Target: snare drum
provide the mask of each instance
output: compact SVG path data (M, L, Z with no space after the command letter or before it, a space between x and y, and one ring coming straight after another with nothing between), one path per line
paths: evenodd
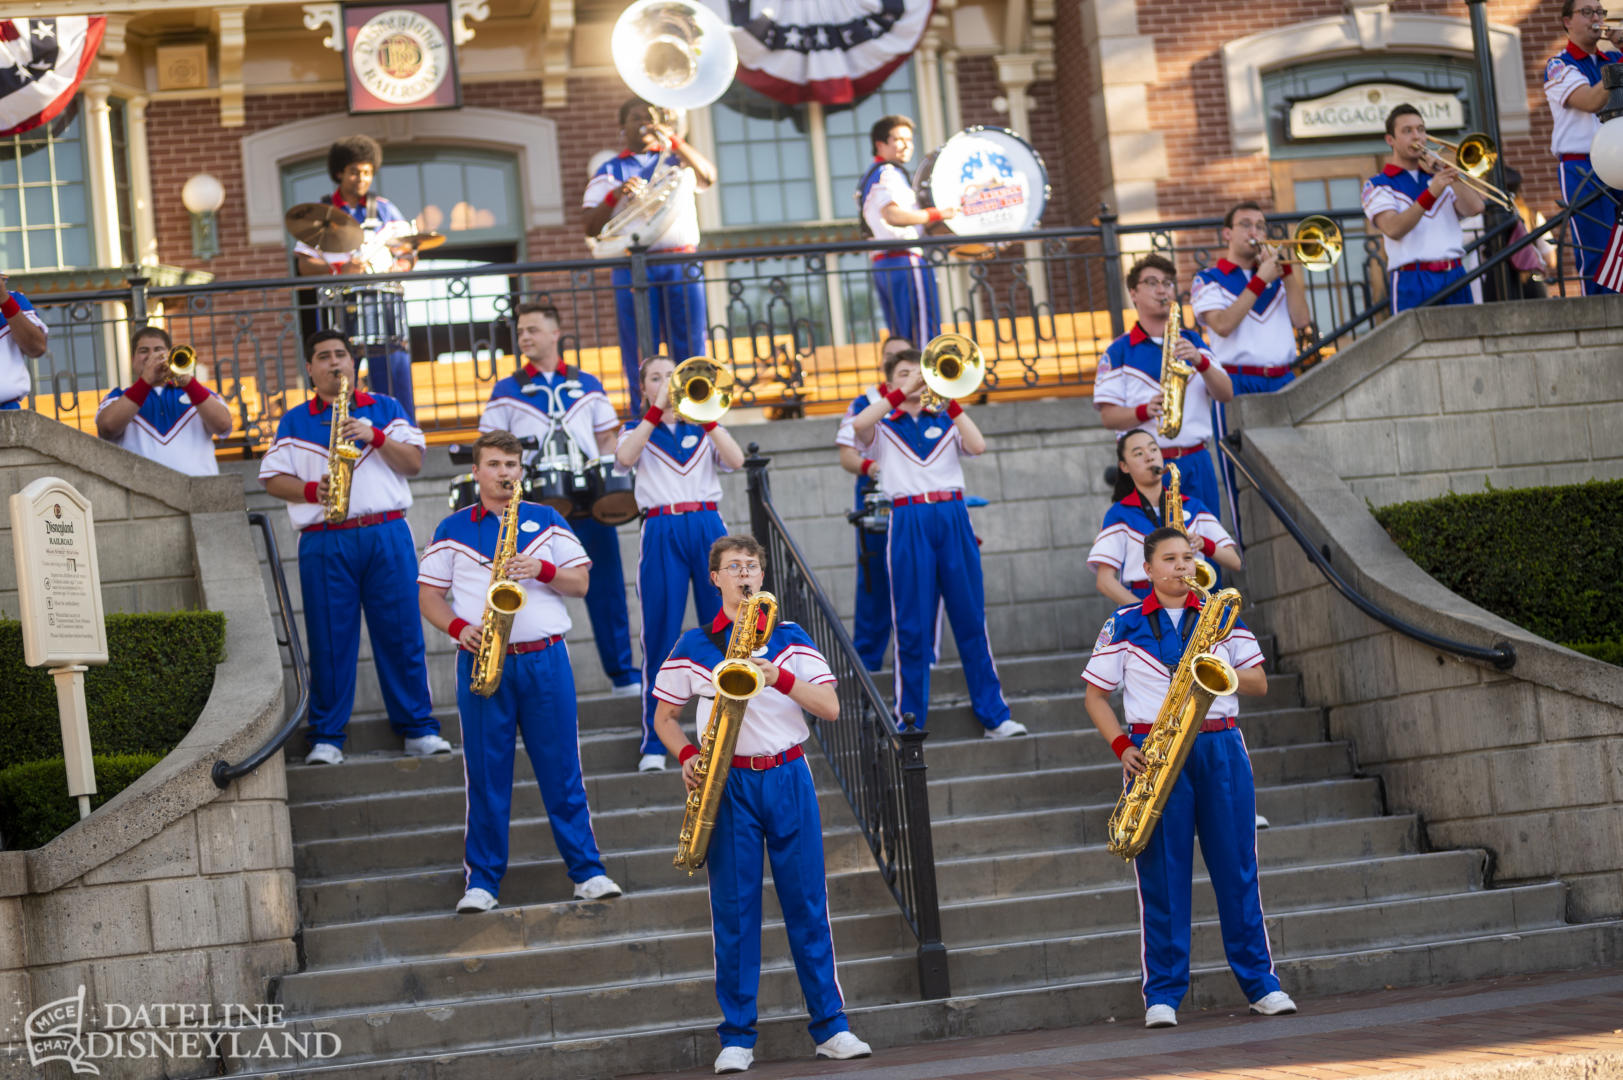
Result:
M926 158L915 177L914 186L920 207L957 208L958 215L930 227L931 234L950 232L964 237L983 237L1027 231L1037 228L1049 197L1049 182L1044 162L1036 149L1014 132L1000 127L974 126L954 135ZM991 258L1002 245L992 242L962 244L951 248L952 254L964 259Z
M640 512L634 494L635 479L633 470L618 472L614 456L608 455L590 462L587 467L593 495L590 511L592 517L604 525L617 526L637 518Z
M356 348L386 348L401 345L407 340L408 332L403 284L397 282L354 286L326 287L322 290L327 327L340 329Z
M575 485L575 475L561 464L550 461L539 461L530 467L526 482L528 500L549 506L566 519L574 511L575 503L573 492Z

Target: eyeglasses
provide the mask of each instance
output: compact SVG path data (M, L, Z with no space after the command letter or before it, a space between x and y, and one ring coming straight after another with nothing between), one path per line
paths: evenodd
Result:
M1161 288L1165 288L1176 289L1176 283L1174 279L1152 278L1140 278L1139 284L1144 287L1152 289Z
M760 563L753 561L746 563L735 562L724 565L721 570L735 577L743 576L759 572L762 568Z
M1605 18L1607 12L1605 8L1587 7L1578 9L1573 13L1586 18L1595 19Z

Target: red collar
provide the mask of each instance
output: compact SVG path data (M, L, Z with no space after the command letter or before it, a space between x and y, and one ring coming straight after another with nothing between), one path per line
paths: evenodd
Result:
M1151 339L1140 323L1135 322L1134 326L1129 334L1129 343L1133 346L1138 346Z
M1383 167L1382 173L1388 177L1396 177L1406 172L1401 166L1389 163Z
M1141 605L1142 612L1146 615L1152 615L1163 607L1152 587L1150 592ZM1197 612L1202 608L1197 594L1191 591L1186 598L1184 610Z
M309 409L311 415L317 415L329 407L329 404L318 391L310 398ZM352 396L355 406L360 407L369 406L375 403L375 398L363 391L355 390Z
M874 164L883 164L888 163L888 160L879 155L875 154L873 160Z
M331 202L333 206L342 208L352 206L359 207L364 206L364 197L361 203L354 204L350 204L344 199L341 187L335 190L331 198Z
M719 610L709 627L712 634L719 633L732 625L733 620L727 617L724 610ZM766 612L762 611L759 616L757 626L759 627L764 620Z
M1222 274L1229 274L1238 269L1243 269L1254 270L1254 267L1242 267L1226 258L1217 260L1216 267Z
M471 514L472 520L477 523L481 521L486 516L492 515L492 512L485 508L481 499L472 506Z
M533 362L526 360L523 370L527 376L532 379L541 377L544 373L533 364ZM555 373L560 376L567 377L567 364L561 360Z
M1121 505L1136 507L1142 507L1144 504L1140 493L1136 488L1119 501ZM1190 498L1190 496L1180 493L1180 502L1187 502Z
M1600 51L1599 46L1594 54L1586 52L1569 39L1565 49L1565 53L1572 58L1578 60L1593 59L1600 55Z

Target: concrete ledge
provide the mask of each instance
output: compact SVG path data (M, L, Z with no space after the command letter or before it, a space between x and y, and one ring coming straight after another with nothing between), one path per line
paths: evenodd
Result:
M1623 1053L1595 1053L1552 1056L1490 1064L1382 1073L1383 1080L1500 1080L1623 1080Z

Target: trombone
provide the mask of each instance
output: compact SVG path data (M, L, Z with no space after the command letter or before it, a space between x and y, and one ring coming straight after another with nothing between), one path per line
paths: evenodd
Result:
M973 339L961 334L947 333L934 338L926 344L920 359L920 372L926 387L921 402L924 408L936 410L945 402L970 396L981 386L985 376L985 361L982 351Z
M691 423L702 424L716 422L728 411L732 403L735 381L731 372L706 356L695 356L684 361L672 372L669 382L669 400L677 414Z
M1326 215L1309 215L1297 224L1290 237L1279 241L1263 239L1256 241L1259 255L1263 249L1281 247L1290 249L1290 260L1300 263L1304 269L1312 272L1327 271L1335 266L1343 254L1344 242L1339 225Z
M1424 148L1424 153L1441 162L1446 162L1444 151L1452 153L1454 167L1459 171L1461 180L1483 197L1510 211L1515 212L1514 201L1509 194L1485 179L1497 161L1498 153L1494 141L1486 134L1478 132L1464 135L1458 143L1428 136Z

